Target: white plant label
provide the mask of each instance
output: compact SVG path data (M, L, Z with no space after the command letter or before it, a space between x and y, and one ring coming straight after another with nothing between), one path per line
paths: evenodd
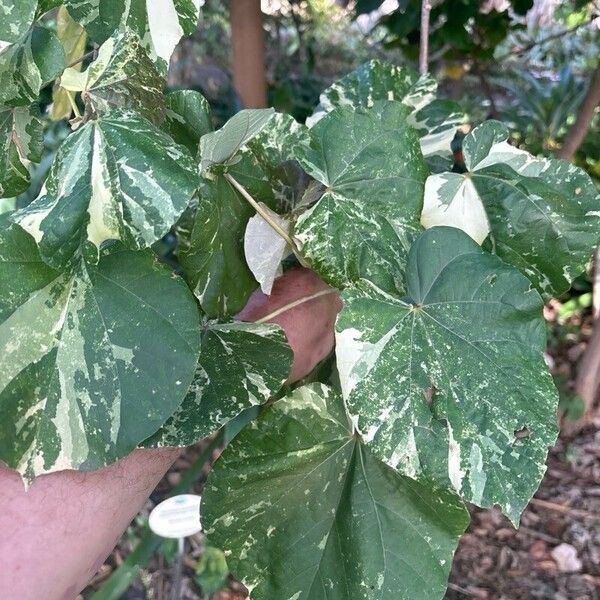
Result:
M149 526L154 533L162 537L178 539L188 537L200 532L202 528L200 518L200 507L201 497L196 495L188 494L184 494L172 497L162 502L154 508L149 517Z

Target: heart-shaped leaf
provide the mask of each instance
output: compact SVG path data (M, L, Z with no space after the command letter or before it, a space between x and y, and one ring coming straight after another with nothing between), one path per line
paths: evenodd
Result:
M221 428L247 408L265 403L273 395L280 390L290 371L293 355L283 331L275 325L237 322L219 323L208 321L202 327L201 355L192 385L181 406L157 433L145 442L145 446L188 446Z
M399 471L416 477L423 473L450 483L466 499L485 508L498 504L515 524L542 479L547 448L556 441L556 414L558 395L544 361L545 335L541 298L522 274L493 255L487 254L461 230L440 226L422 234L410 250L406 276L406 297L386 293L367 283L342 293L344 306L336 326L336 351L342 389L351 413L357 417L359 427L377 455Z
M412 241L421 230L419 219L422 205L423 189L427 171L415 132L407 122L408 109L399 102L376 102L370 109L343 107L330 112L310 130L310 146L301 146L297 151L297 159L309 174L324 185L326 190L318 202L299 218L294 232L301 245L303 254L324 279L336 287L344 287L364 277L385 290L401 289L403 285L402 275L407 253Z
M580 168L556 159L538 159L507 144L508 129L498 121L488 121L473 130L462 143L467 174L443 173L430 176L426 183L422 222L425 227L448 225L462 229L480 244L488 237L493 251L523 272L546 297L566 292L574 278L584 270L594 247L600 242L600 196L588 175Z
M57 273L40 260L34 240L16 225L8 226L5 218L0 231L0 350L3 359L0 374L0 459L28 479L44 473L66 469L96 469L125 456L160 427L182 402L193 376L199 353L199 322L196 304L186 285L163 266L157 264L149 251L135 253L118 248L104 254L98 265L90 265L81 260L71 273Z
M229 567L234 575L244 582L256 600L323 599L358 600L438 599L444 594L453 554L459 538L468 522L468 515L457 497L426 482L418 482L398 474L374 456L353 431L340 397L320 383L296 390L270 407L235 438L225 450L210 475L203 496L202 521L210 541L225 550Z
M115 110L87 124L68 138L59 149L42 195L31 204L13 215L13 219L33 236L38 244L43 260L55 268L63 268L82 253L91 261L97 261L100 247L106 240L121 240L129 249L142 249L150 246L165 234L187 207L197 185L197 173L193 160L184 148L174 143L170 137L141 116L129 111Z

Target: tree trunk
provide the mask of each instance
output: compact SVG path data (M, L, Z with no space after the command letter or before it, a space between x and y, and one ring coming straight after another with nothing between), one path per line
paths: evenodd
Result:
M579 362L576 383L576 391L584 403L584 415L578 422L563 422L562 430L565 435L572 436L592 422L600 410L594 406L600 382L600 321L597 315L598 298L600 294L600 248L596 252L594 264L594 287L593 292L594 300L595 322L593 332L586 349ZM569 131L561 148L556 153L556 157L571 160L585 137L597 107L600 103L600 65L594 73L584 100L578 112L575 122Z
M581 106L578 112L576 120L567 135L562 146L556 153L556 157L571 161L586 135L593 117L596 108L600 103L600 66L598 66L593 75L587 93Z
M244 107L251 108L261 108L267 105L265 62L265 45L261 6L260 0L231 0L230 10L233 62L233 78L234 86Z

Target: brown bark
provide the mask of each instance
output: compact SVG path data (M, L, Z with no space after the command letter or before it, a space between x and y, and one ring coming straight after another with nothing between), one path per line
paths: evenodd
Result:
M593 74L591 82L583 102L578 112L576 120L566 136L562 146L556 153L557 157L567 160L571 160L585 137L587 133L595 111L600 102L600 66L598 66Z
M594 406L600 383L600 323L597 316L597 308L600 295L600 250L597 250L594 265L594 316L596 320L591 338L579 364L576 382L576 392L582 400L584 405L584 416L576 422L563 422L562 432L568 436L573 435L591 423L599 413L599 408ZM572 159L587 133L595 111L600 103L600 65L594 73L584 100L578 112L576 120L567 135L562 146L556 153L556 157L568 160Z
M419 56L419 70L422 75L426 74L428 72L429 58L429 32L431 4L431 0L422 0L421 15L420 41Z
M233 64L233 83L244 107L251 108L261 108L267 105L265 62L265 45L261 6L260 0L231 0L230 6Z
M600 321L595 313L595 322L592 335L578 365L575 390L583 402L584 412L583 417L574 422L564 420L562 427L562 433L567 436L572 436L592 423L600 412L600 407L596 406L595 402L600 384ZM594 279L593 296L595 305L600 295L600 250L596 250L594 265Z

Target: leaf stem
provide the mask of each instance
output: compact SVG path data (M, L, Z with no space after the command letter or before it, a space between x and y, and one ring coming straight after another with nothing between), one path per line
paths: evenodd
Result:
M68 99L76 118L81 118L81 113L79 109L73 96L72 92L65 90L67 94Z
M249 193L231 174L225 172L224 176L227 181L233 186L256 211L271 227L277 234L281 237L296 251L298 250L294 242L287 232L276 222L272 218Z
M65 69L74 67L75 66L81 63L87 59L88 58L95 58L95 56L97 52L97 48L94 48L94 49L87 53L81 56L81 57L67 65L66 65Z
M331 287L308 296L302 297L277 309L269 314L256 321L256 323L261 324L265 323L285 312L312 300L331 294L340 292L338 290Z

